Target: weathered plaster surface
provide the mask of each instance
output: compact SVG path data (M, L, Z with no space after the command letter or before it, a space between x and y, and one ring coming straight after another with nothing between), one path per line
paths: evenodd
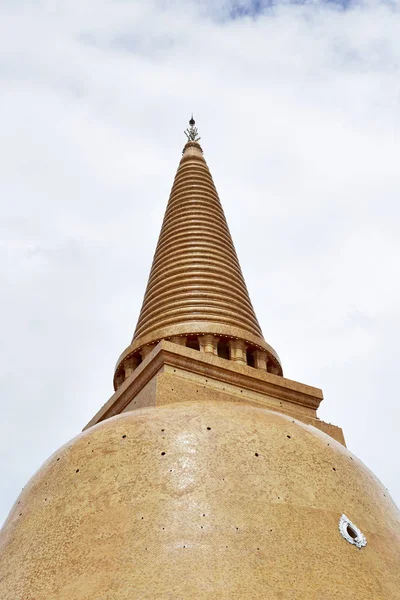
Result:
M156 600L204 599L271 600L398 600L400 585L400 515L387 493L371 472L342 445L311 426L276 412L230 402L214 401L210 392L208 402L181 402L124 413L90 428L52 456L29 483L15 505L0 535L0 599L5 600ZM338 521L344 512L367 536L368 545L361 549L348 543L339 532Z

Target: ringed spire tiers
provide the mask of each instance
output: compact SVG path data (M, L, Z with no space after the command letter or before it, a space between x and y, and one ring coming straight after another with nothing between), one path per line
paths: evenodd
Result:
M124 380L125 361L129 359L129 372L144 358L156 343L164 338L199 350L211 347L212 352L226 358L241 360L253 366L256 361L253 357L254 352L262 352L261 365L271 372L282 376L280 360L274 349L265 341L251 302L232 239L216 188L199 143L200 139L193 115L185 132L187 139L171 191L136 329L131 343L118 360L114 380L115 387Z

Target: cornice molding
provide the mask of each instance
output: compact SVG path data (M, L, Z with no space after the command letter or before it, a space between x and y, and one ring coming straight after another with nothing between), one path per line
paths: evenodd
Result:
M167 365L201 376L206 376L211 379L284 401L292 405L305 407L313 411L317 410L323 398L322 391L318 388L310 386L268 373L262 370L229 361L214 355L205 353L163 340L162 339L137 368L130 377L125 380L120 387L87 425L85 429L103 420L121 413L132 400L153 377Z

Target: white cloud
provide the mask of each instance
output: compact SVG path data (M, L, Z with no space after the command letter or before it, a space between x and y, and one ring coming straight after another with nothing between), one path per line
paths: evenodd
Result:
M286 376L323 388L325 395L320 417L343 427L350 449L366 462L400 502L397 441L400 414L396 394L400 306L398 237L400 182L398 155L400 123L400 6L377 2L362 3L345 10L333 4L276 5L257 17L228 19L232 5L226 2L103 2L14 2L0 6L1 165L0 280L2 289L3 341L1 356L2 418L0 428L0 465L4 486L0 506L0 521L31 474L52 451L78 432L110 395L113 365L133 333L163 213L184 140L183 130L193 109L205 152L224 206L251 295L266 338L280 353Z

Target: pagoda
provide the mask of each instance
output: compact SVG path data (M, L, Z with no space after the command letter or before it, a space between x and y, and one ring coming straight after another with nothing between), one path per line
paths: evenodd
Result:
M187 139L171 191L136 329L131 342L117 360L114 376L114 393L79 435L52 455L23 489L0 533L0 600L192 600L400 600L400 514L387 491L366 466L347 449L341 428L321 421L316 414L323 397L320 389L285 378L278 354L265 339L253 308L214 182L204 157L193 116L186 132Z

